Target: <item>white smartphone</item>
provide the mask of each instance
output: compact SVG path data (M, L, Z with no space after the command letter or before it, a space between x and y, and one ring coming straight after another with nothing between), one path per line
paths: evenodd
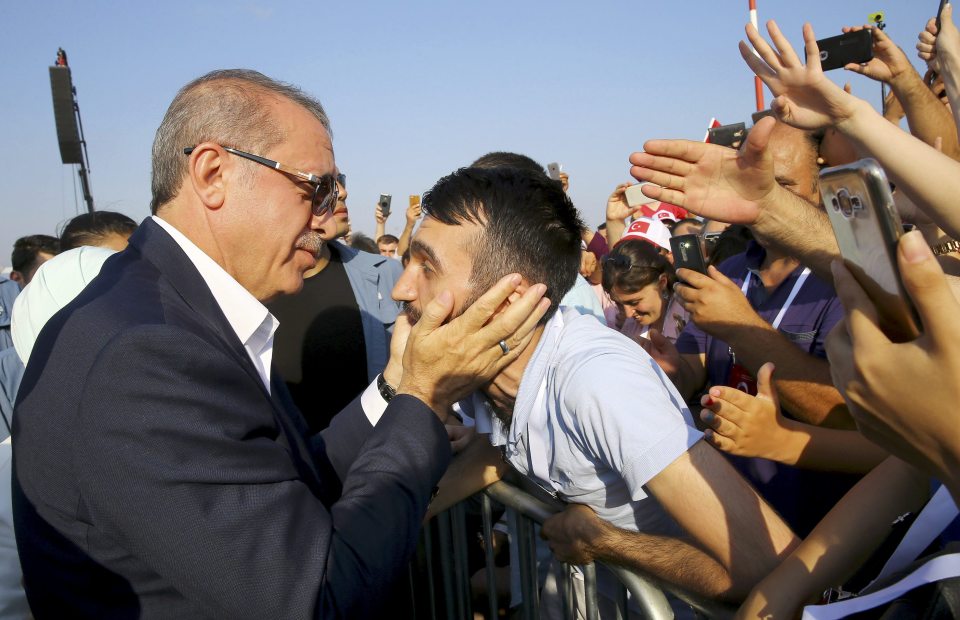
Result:
M658 200L649 197L642 193L641 188L649 182L642 182L644 183L635 184L628 187L625 192L625 196L628 206L632 208L648 204Z
M901 283L897 259L897 245L904 230L885 173L875 160L868 158L845 165L824 169L820 174L820 191L844 262L876 306L880 314L881 329L893 340L902 342L916 338L922 328L917 314Z
M548 164L547 169L549 178L560 181L560 173L562 170L562 165L556 162L552 162Z

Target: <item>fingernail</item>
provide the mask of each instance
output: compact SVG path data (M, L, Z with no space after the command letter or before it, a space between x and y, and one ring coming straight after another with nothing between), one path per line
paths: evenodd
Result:
M702 420L707 423L711 423L715 420L716 416L714 413L708 410L703 410L706 412L702 414Z
M704 398L704 402L703 404L708 407L712 406L714 404L714 400L708 395L707 394Z
M522 279L520 274L513 274L511 277L510 282L512 285L517 286L520 284Z
M932 252L919 231L912 231L902 236L901 243L901 247L904 257L908 263L915 264L920 263L933 258Z
M709 392L709 394L716 397L720 397L721 393L719 389L720 388L712 388Z
M538 295L542 295L546 294L547 288L548 287L544 284L538 284L533 287Z

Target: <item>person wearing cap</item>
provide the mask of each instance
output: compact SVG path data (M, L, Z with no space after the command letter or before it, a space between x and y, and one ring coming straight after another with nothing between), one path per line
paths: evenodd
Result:
M784 410L794 418L817 424L852 427L840 394L832 385L825 347L826 336L844 313L831 285L815 276L795 258L752 241L746 252L732 257L715 267L709 267L706 275L679 268L677 294L691 318L675 345L657 334L652 336L651 353L667 370L688 403L712 385L726 385L756 395L756 373L765 362L772 361L778 369L774 377ZM854 476L804 471L765 460L730 456L737 466L801 536L805 535L858 479ZM817 147L809 134L778 122L771 136L769 146L778 183L810 203L819 204ZM704 413L708 426L717 420ZM712 429L707 429L708 439L715 440Z
M628 231L603 262L603 288L615 304L606 310L607 325L634 339L649 339L649 330L654 329L674 342L687 323L688 315L673 294L676 275L661 246L651 242L650 238Z

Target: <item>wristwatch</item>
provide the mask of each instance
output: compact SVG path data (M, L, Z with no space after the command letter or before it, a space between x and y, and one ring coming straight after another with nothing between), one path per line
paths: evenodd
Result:
M381 373L377 378L377 388L381 396L385 402L390 402L396 395L396 389L387 382Z
M960 251L960 241L954 240L949 241L932 247L933 254L938 256L954 252Z

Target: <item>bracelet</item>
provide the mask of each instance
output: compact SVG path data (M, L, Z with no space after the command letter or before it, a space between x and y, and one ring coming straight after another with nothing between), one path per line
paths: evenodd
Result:
M960 251L960 241L952 240L935 246L931 248L934 255L938 256L954 252Z
M396 389L387 382L381 373L377 378L377 388L381 396L385 402L390 402L396 395Z

